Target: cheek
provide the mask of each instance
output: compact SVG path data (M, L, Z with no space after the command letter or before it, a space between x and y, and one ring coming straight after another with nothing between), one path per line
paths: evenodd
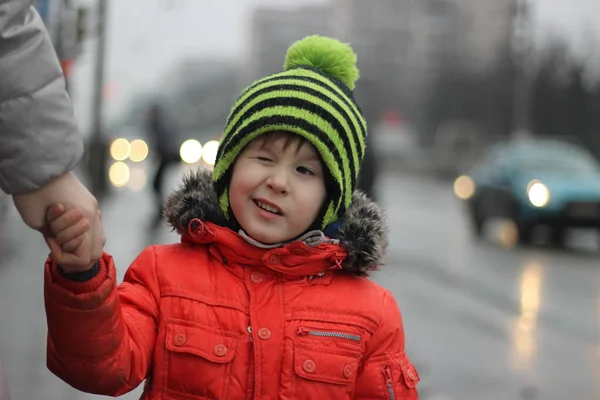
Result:
M245 221L248 213L247 208L247 204L246 199L248 198L244 196L232 189L229 195L229 203L234 217L239 224L243 224Z
M230 193L230 200L239 196L248 195L251 191L253 183L253 175L250 168L247 167L245 163L240 162L240 164L236 166L231 177L229 193Z
M234 200L232 199L237 199L244 191L243 184L243 180L235 179L237 178L233 177L230 183L229 193L230 201Z
M302 204L304 205L303 210L303 214L309 217L314 219L317 215L321 209L326 197L326 193L324 188L319 185L315 185L313 188L302 191Z
M239 174L233 174L230 184L229 195L229 202L233 212L235 216L239 219L242 215L243 211L243 207L251 190L251 185L249 181Z

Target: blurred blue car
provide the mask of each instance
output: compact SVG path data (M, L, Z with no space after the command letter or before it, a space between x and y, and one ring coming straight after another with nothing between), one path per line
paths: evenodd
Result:
M550 241L556 245L563 246L568 228L577 227L600 229L600 164L587 150L576 144L551 139L529 139L503 142L491 146L484 154L481 160L472 167L466 175L461 175L454 183L454 191L457 197L465 201L474 232L477 236L481 236L484 223L491 218L503 218L513 220L517 229L519 242L525 244L531 242L533 229L539 225L546 225L551 228Z

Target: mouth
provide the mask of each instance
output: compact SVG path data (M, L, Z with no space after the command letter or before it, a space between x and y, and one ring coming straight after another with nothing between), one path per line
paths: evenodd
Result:
M282 210L277 206L276 205L265 200L257 199L253 199L253 201L257 207L261 208L263 210L271 213L275 215L279 215L282 216L283 214Z

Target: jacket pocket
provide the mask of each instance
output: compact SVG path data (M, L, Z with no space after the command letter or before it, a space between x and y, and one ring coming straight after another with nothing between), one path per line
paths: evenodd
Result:
M417 371L406 355L404 354L398 358L396 363L390 363L382 366L382 377L386 391L386 400L414 400L418 399L418 394L416 387L420 379Z
M306 347L319 346L327 348L332 348L361 353L363 352L364 334L359 327L345 326L338 324L319 322L310 322L302 321L301 323L292 325L290 335L295 343Z
M297 342L294 347L294 367L295 376L294 389L294 398L301 399L313 398L326 399L351 399L355 385L359 362L361 354L342 349L299 345Z
M170 320L167 324L166 340L165 344L167 351L167 391L183 393L195 396L211 398L226 399L230 379L232 362L235 357L239 341L239 335L205 326L190 321Z
M420 377L416 369L407 356L404 354L399 357L398 362L402 375L402 379L405 386L409 389L414 389L417 385L420 380Z
M304 326L297 326L295 329L297 335L300 336L321 338L338 339L359 343L361 343L361 337L359 334L355 334L333 329L323 329Z

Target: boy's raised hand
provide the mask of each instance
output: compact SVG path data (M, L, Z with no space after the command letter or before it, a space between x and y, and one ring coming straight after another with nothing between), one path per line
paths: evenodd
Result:
M51 251L51 257L56 262L68 273L85 271L91 268L97 260L91 259L84 246L81 246L84 241L85 234L90 231L92 224L87 218L84 218L84 214L80 209L76 208L66 210L63 204L57 203L48 208L46 216L49 232L46 232L44 236Z

